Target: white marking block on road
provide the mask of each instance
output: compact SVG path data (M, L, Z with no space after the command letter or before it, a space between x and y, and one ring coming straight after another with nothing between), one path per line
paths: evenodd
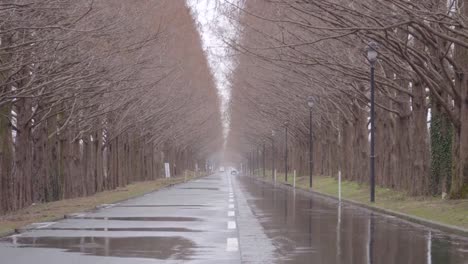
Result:
M238 250L239 246L238 243L238 239L236 238L227 238L227 244L226 251L231 252L239 251Z
M230 198L229 201L231 203L235 202L234 201L234 199Z
M42 222L40 223L34 223L30 225L34 226L37 229L41 229L46 228L56 223L57 222Z
M83 217L87 214L81 213L76 213L68 215L68 217L77 218Z
M234 204L229 204L229 209L234 209Z
M236 222L234 221L228 221L228 229L236 229Z
M235 215L235 211L228 211L228 216L230 217L234 217Z

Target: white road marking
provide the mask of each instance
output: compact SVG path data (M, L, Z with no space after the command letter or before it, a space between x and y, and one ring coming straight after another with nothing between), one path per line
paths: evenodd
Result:
M239 246L238 243L238 239L236 238L227 238L227 244L226 251L231 252L239 251L238 250Z
M56 223L57 222L44 222L40 223L34 223L31 225L36 226L37 229L47 228L48 227Z
M97 208L100 209L107 209L115 206L115 204L100 204L102 205L98 205Z
M235 202L234 201L234 199L230 198L229 201L231 203Z
M10 236L12 239L12 243L13 245L17 245L18 236L19 237L23 235L20 234L17 234Z
M229 204L229 209L234 209L234 204Z
M234 221L228 221L228 229L236 229L236 222Z
M71 217L78 218L83 217L87 214L81 213L75 213L73 214L68 215Z
M230 217L234 217L235 215L235 211L228 211L228 216Z

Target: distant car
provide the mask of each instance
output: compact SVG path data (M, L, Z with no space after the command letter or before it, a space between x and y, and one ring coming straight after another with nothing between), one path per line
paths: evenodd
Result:
M231 173L231 175L238 175L238 171L236 170L232 170Z

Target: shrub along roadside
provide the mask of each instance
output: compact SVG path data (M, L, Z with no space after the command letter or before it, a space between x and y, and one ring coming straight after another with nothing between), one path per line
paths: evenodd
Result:
M63 200L47 203L36 204L15 212L4 215L0 215L0 237L13 233L14 230L32 223L52 221L62 218L68 214L90 210L101 204L108 204L140 196L147 193L161 189L170 185L184 182L185 178L183 176L167 179L163 178L152 181L147 181L135 183L122 188L98 193L92 196ZM191 180L197 178L193 172L187 172L187 180Z

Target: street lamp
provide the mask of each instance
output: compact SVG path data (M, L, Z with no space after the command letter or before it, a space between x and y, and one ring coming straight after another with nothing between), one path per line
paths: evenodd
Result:
M264 179L266 175L265 164L265 140L263 140L263 150L262 154L263 164L263 177Z
M272 130L271 135L272 135L271 140L272 138L272 177L274 181L275 179L275 151L274 140L275 132L276 131Z
M288 178L288 122L284 122L285 132L285 180L287 184Z
M307 103L309 108L309 187L312 188L313 160L313 147L312 128L312 108L314 104L314 99L311 95L310 97L309 95Z
M371 68L370 74L371 96L370 122L370 127L371 125L370 132L370 202L375 202L375 148L374 150L375 144L375 124L374 126L375 120L375 82L374 78L375 74L375 64L377 60L378 53L377 51L378 47L377 43L372 41L368 43L367 52L367 58L370 64Z

